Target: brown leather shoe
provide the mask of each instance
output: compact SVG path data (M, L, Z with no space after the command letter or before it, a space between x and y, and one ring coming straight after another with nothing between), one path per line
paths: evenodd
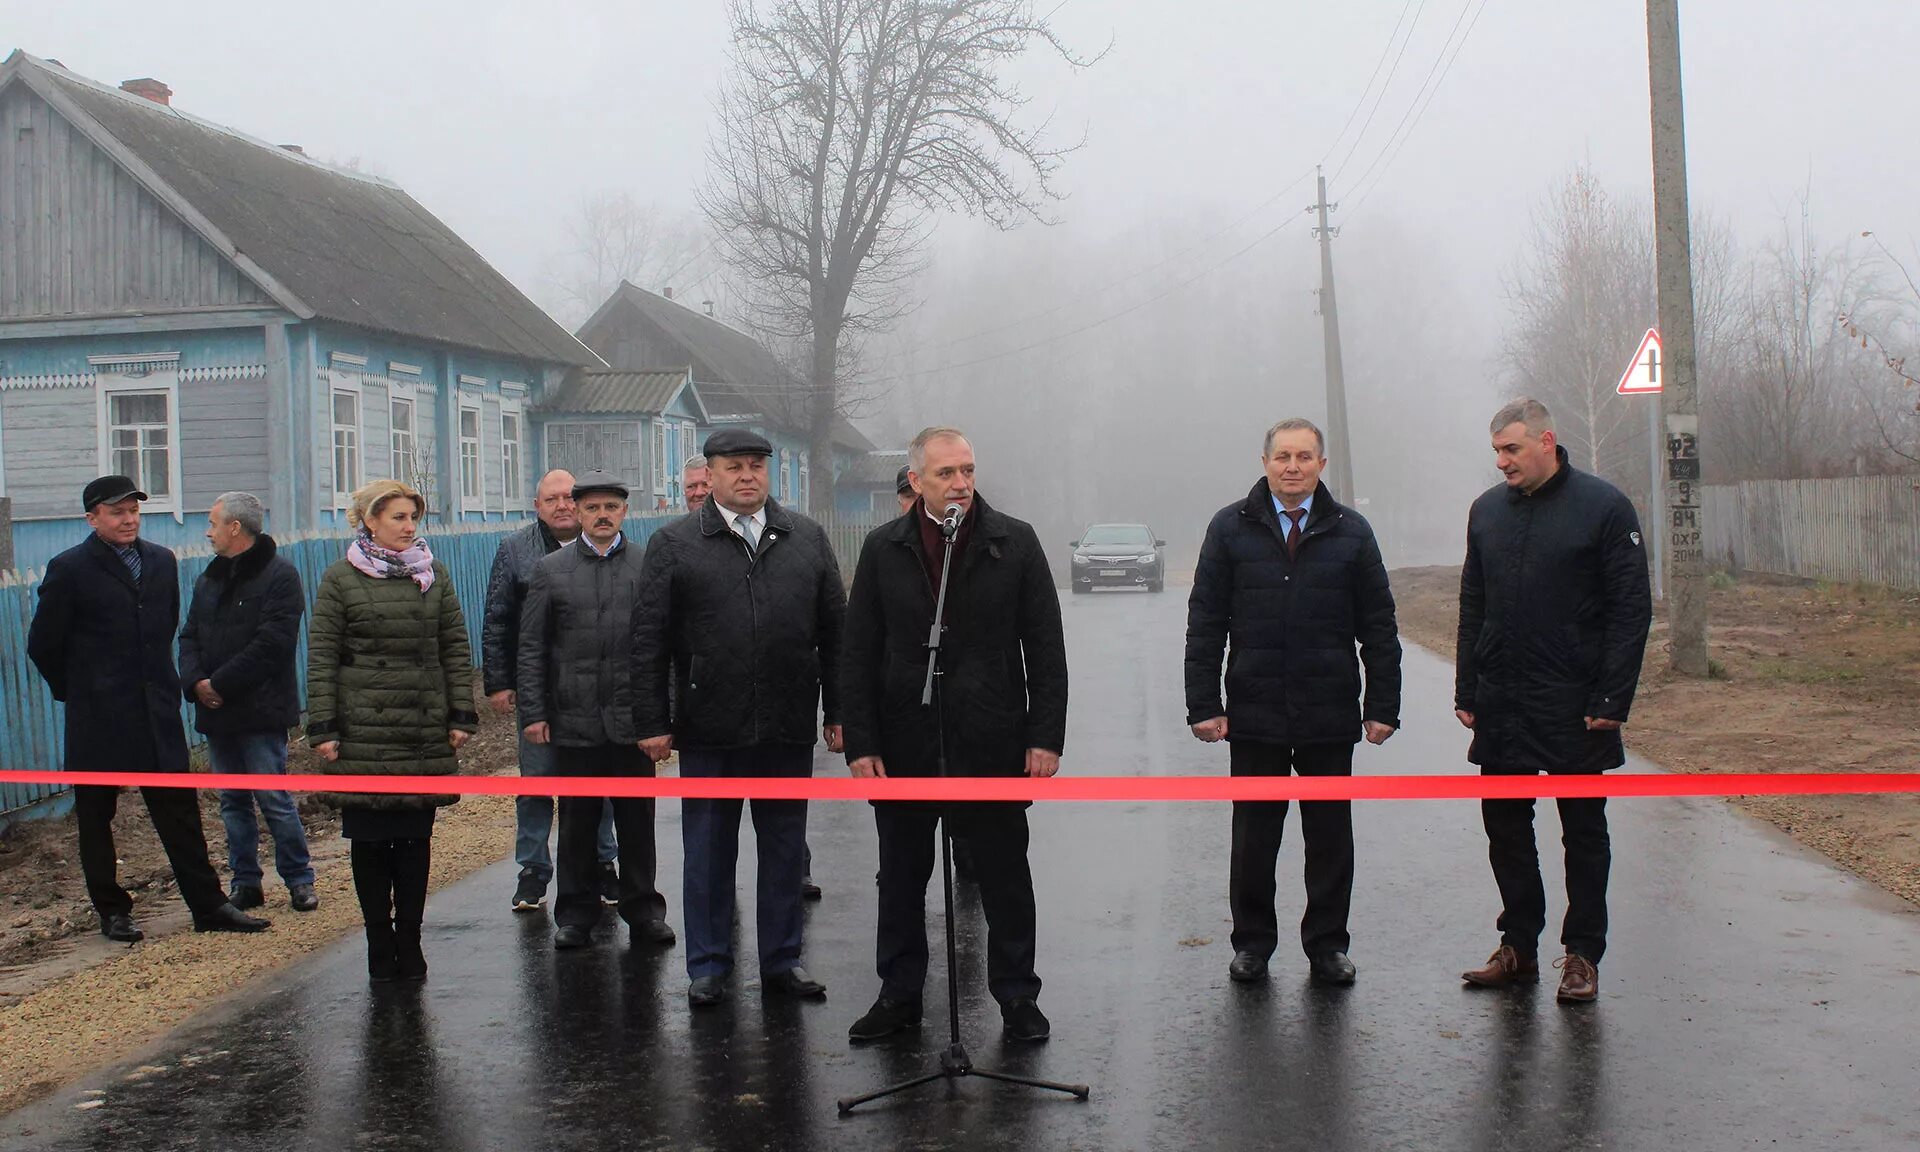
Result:
M1557 993L1557 1001L1564 1003L1585 1003L1594 1001L1597 997L1597 968L1592 962L1577 954L1569 952L1560 960L1555 962L1555 967L1562 969L1562 977Z
M1484 967L1461 973L1462 979L1469 985L1488 988L1502 988L1518 984L1538 984L1540 974L1537 960L1531 957L1523 958L1510 945L1502 944L1492 955Z

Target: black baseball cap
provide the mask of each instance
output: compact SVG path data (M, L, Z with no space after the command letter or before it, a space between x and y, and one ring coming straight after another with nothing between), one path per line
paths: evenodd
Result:
M149 499L148 495L139 489L131 478L121 475L110 475L97 478L89 482L83 490L83 510L90 513L97 505L117 503L131 497L143 502Z
M773 448L770 442L759 434L746 429L727 428L716 431L709 435L703 447L703 454L709 457L720 456L773 456Z
M896 480L896 494L903 495L913 490L909 475L910 471L908 466L902 465L898 472Z

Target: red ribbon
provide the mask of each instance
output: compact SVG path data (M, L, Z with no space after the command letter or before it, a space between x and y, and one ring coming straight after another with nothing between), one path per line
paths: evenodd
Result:
M645 797L917 801L1093 801L1122 802L1652 797L1920 793L1920 773L1770 773L1479 776L1475 775L1397 775L1336 777L1112 776L1060 776L1046 779L983 777L862 779L845 777L767 778L286 775L0 770L0 784L141 786L300 792Z

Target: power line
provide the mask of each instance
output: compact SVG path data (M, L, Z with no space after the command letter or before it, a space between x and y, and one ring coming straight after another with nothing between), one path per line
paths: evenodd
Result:
M692 256L661 277L661 282L667 286L671 286L672 281L682 271L691 266L712 251L718 242L717 238L711 240Z
M1420 16L1424 11L1427 0L1420 0L1419 8L1415 12L1404 39L1389 71L1386 82L1382 86L1359 133L1354 137L1333 178L1337 182L1339 175L1345 171L1359 145L1364 138L1388 91L1402 59L1411 43Z
M1381 167L1379 177L1362 191L1351 210L1347 214L1348 221L1384 181L1386 173L1416 129L1428 108L1432 105L1454 64L1464 50L1466 44L1490 0L1481 0L1480 6L1475 12L1428 96L1405 133L1395 144L1390 140L1393 151Z
M1365 103L1367 97L1398 36L1401 26L1405 22L1408 11L1412 8L1415 0L1405 0L1399 17L1377 61L1374 69L1350 113L1321 159L1322 166L1330 157Z
M1221 228L1161 259L1118 278L1080 292L1049 308L1026 314L1004 323L943 340L931 346L936 349L951 348L1028 325L1067 310L1087 299L1099 296L1205 248L1220 238L1236 231L1248 221L1285 197L1315 173L1310 170L1299 174L1271 196ZM1405 0L1400 13L1367 81L1342 127L1330 143L1321 163L1331 156L1366 102L1366 98L1399 37L1402 26L1406 25L1408 41L1427 0ZM1406 21L1409 11L1414 12L1413 23ZM1387 84L1391 83L1394 72L1388 71ZM1396 57L1393 64L1396 70L1400 59ZM1402 42L1401 51L1403 56L1406 45Z
M1396 140L1403 144L1402 129L1407 127L1417 108L1422 112L1432 102L1428 93L1430 84L1434 95L1438 93L1438 85L1434 83L1436 74L1441 72L1443 65L1450 71L1451 63L1465 46L1465 37L1461 36L1458 46L1450 57L1448 52L1474 4L1474 0L1465 0L1459 13L1429 71L1387 141L1355 183L1355 187L1361 187L1380 165L1389 151L1397 151ZM1480 11L1484 11L1487 0L1480 0ZM1426 103L1422 103L1422 96L1428 96Z

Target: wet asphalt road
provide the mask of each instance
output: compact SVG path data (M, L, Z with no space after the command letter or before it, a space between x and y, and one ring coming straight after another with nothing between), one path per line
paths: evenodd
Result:
M1613 932L1597 1005L1559 1007L1550 985L1505 994L1464 991L1456 976L1492 950L1496 905L1475 804L1383 801L1356 807L1359 872L1352 924L1359 983L1351 989L1314 988L1288 942L1302 903L1296 813L1279 866L1283 946L1268 985L1241 988L1227 981L1226 806L1037 805L1032 814L1043 996L1055 1037L1039 1049L1003 1044L985 981L979 902L962 887L958 920L965 1038L977 1064L1094 1086L1086 1103L969 1078L837 1116L834 1100L933 1068L946 1039L938 880L928 896L936 953L922 1032L881 1047L850 1048L845 1031L878 991L872 968L874 830L865 804L813 806L814 875L828 893L810 912L807 967L831 988L824 1004L762 1001L752 960L751 851L743 845L741 967L727 1005L695 1015L686 1006L683 951L630 950L611 916L594 950L555 955L546 918L510 915L511 864L498 865L432 898L426 919L431 981L421 990L369 989L357 938L316 956L187 1025L129 1062L0 1121L0 1149L838 1149L1635 1149L1920 1148L1920 914L1715 801L1627 800L1614 802ZM1184 596L1064 596L1074 681L1067 771L1193 775L1226 771L1225 748L1198 744L1185 731L1179 672ZM1450 717L1450 669L1424 652L1408 652L1406 729L1382 749L1361 747L1360 772L1461 772L1466 738ZM661 872L676 925L680 860L677 803L661 810ZM1557 823L1548 804L1539 816L1551 894L1559 886ZM1542 958L1552 954L1562 901L1554 897Z

